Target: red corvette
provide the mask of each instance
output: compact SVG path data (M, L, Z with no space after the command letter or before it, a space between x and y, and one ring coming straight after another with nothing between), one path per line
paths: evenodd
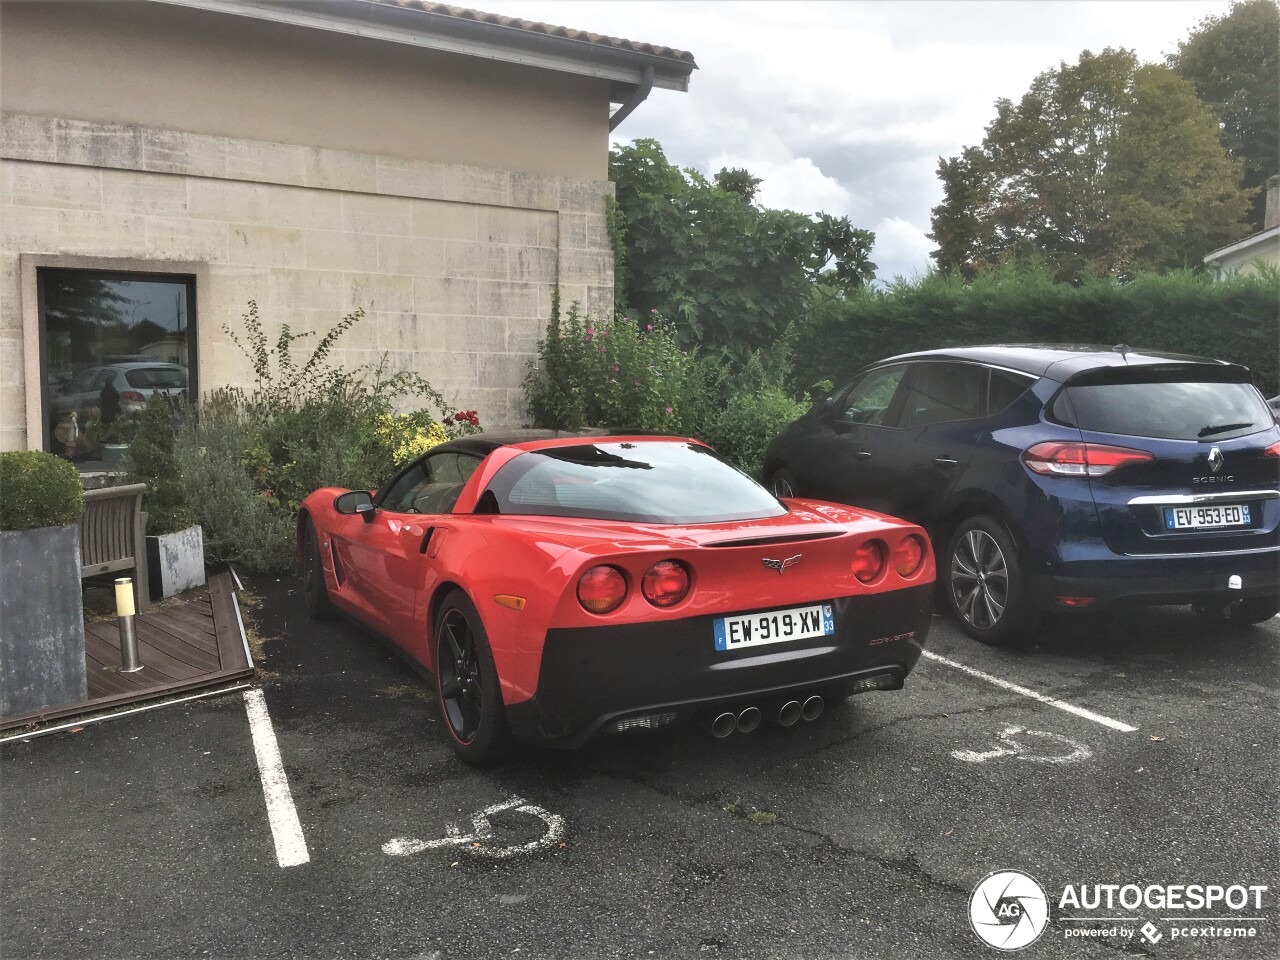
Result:
M718 736L751 731L766 716L784 726L821 714L824 699L875 689L899 689L921 654L931 619L934 559L922 528L879 514L823 502L776 498L696 441L650 436L509 441L481 435L439 445L407 467L379 492L318 489L303 502L298 519L298 542L309 614L321 618L335 608L397 645L413 661L434 675L441 712L454 749L466 761L483 764L501 755L513 735L546 743L573 747L598 734L660 728L703 716Z

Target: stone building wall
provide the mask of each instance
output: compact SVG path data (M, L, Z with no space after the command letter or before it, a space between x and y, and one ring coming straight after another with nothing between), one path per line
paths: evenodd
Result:
M547 320L554 291L594 312L612 307L613 263L604 210L611 183L141 127L7 113L0 127L0 450L41 446L39 314L35 273L42 265L180 273L194 276L199 388L248 383L252 371L221 328L237 324L250 299L256 300L268 335L287 321L295 331L325 331L357 306L367 317L341 340L333 358L349 367L376 363L385 352L391 370L416 370L461 407L477 409L487 427L518 426L525 421L521 384Z

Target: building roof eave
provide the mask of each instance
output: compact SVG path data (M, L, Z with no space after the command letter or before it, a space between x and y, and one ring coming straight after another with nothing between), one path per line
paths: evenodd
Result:
M155 2L209 12L220 13L380 40L613 81L610 89L633 89L643 83L647 66L652 68L653 86L687 93L691 72L698 67L689 53L505 18L414 0L348 0L344 3L324 3L305 0L278 3L271 0L151 0Z
M1212 251L1203 258L1203 262L1208 265L1215 265L1226 258L1243 253L1254 247L1263 245L1273 239L1280 239L1280 226L1276 226L1252 235L1234 243Z

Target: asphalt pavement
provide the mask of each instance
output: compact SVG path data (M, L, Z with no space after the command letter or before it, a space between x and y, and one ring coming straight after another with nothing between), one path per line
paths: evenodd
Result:
M253 628L261 639L259 695L237 691L0 748L0 957L26 957L715 958L981 958L1001 955L974 930L974 890L991 872L1019 870L1043 890L1049 921L1022 957L1273 957L1280 953L1280 775L1280 619L1243 631L1206 626L1182 608L1162 608L1050 623L1036 644L1016 652L986 649L936 617L927 652L904 691L864 694L808 723L717 740L699 732L619 736L568 754L530 749L502 768L479 772L457 761L443 739L426 682L349 623L310 624L294 582L257 579ZM1267 887L1246 905L1189 910L1185 891ZM1035 912L1015 890L985 907ZM1006 917L998 930L1018 936L1023 928Z

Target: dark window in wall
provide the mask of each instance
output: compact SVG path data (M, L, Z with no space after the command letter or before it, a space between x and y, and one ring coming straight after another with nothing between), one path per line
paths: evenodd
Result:
M84 469L112 464L128 440L146 402L155 391L176 403L195 393L195 322L193 277L162 274L124 273L46 268L38 270L46 450L71 458Z

